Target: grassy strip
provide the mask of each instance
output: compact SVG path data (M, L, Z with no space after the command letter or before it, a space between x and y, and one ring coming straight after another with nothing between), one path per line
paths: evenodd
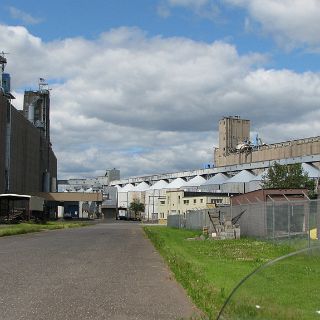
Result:
M151 227L147 226L144 230L155 246L168 263L176 278L184 287L196 305L211 319L215 319L226 298L234 287L241 279L259 266L268 261L292 252L292 247L285 245L277 245L270 243L251 239L211 241L189 241L185 239L199 235L198 231L180 230L163 227ZM302 319L304 314L304 308L315 310L316 306L311 306L309 301L319 301L315 296L310 296L310 292L318 292L320 281L319 258L312 262L306 270L305 258L298 257L285 265L281 264L273 268L265 277L257 278L248 286L240 290L229 312L237 314L237 319L259 319L256 314L255 305L268 305L267 312L260 319ZM302 294L292 298L292 292L296 291L297 283ZM280 305L287 305L291 311L283 311L282 307L276 307L280 300ZM310 277L310 270L314 271L314 276ZM295 281L292 281L292 273L295 273ZM309 314L305 319L312 319ZM299 318L293 317L295 313ZM308 299L304 298L308 293ZM278 285L274 286L275 280Z
M46 230L63 229L79 227L86 226L89 224L85 222L61 222L51 221L44 224L28 223L24 223L0 227L0 237L5 236L15 235L36 232L38 232Z

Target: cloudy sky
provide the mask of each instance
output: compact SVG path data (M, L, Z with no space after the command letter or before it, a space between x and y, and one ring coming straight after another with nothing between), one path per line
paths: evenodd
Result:
M257 132L266 143L320 135L320 0L96 0L16 1L2 0L0 6L0 51L9 52L6 71L11 74L13 92L17 98L14 105L21 110L24 89L36 88L39 77L47 79L51 88L51 127L53 147L58 159L59 178L94 176L104 174L105 168L120 168L122 177L153 173L160 173L202 168L206 163L212 163L213 149L218 143L217 125L220 118L229 114L251 119L251 130Z

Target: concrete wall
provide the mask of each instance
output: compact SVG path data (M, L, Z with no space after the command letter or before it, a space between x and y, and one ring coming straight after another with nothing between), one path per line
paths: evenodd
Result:
M42 183L42 176L40 170L40 131L35 128L31 123L26 120L22 113L11 106L11 147L10 156L11 160L10 163L10 179L9 192L20 193L26 193L26 191L32 192L41 191Z
M9 106L11 114L10 149L10 160L9 193L15 193L26 194L34 192L39 192L44 191L44 175L48 171L48 180L49 190L52 185L52 179L56 179L57 175L57 160L51 148L50 142L41 134L40 130L33 126L24 116L22 112L17 110L13 106ZM0 96L0 192L5 193L5 171L4 173L6 154L6 125L8 112L7 107L8 102L4 97Z

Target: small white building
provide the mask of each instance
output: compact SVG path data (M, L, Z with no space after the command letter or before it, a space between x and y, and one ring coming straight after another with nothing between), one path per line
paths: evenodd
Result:
M163 214L161 216L159 209L159 207L162 201L164 201L166 193L166 189L168 185L168 182L164 180L159 180L146 191L145 196L145 208L144 219L149 220L158 220L160 224L161 223L162 223L164 219Z

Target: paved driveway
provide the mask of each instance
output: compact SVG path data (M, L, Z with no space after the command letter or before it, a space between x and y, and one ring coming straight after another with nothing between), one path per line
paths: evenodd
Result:
M33 234L0 238L0 320L16 320L25 319L29 320L48 319L70 320L89 319L97 320L102 319L124 320L129 319L143 319L147 320L158 319L168 320L189 317L193 314L194 308L179 285L171 279L170 274L161 257L156 252L138 224L121 222L117 223L102 224L76 229L51 231Z

